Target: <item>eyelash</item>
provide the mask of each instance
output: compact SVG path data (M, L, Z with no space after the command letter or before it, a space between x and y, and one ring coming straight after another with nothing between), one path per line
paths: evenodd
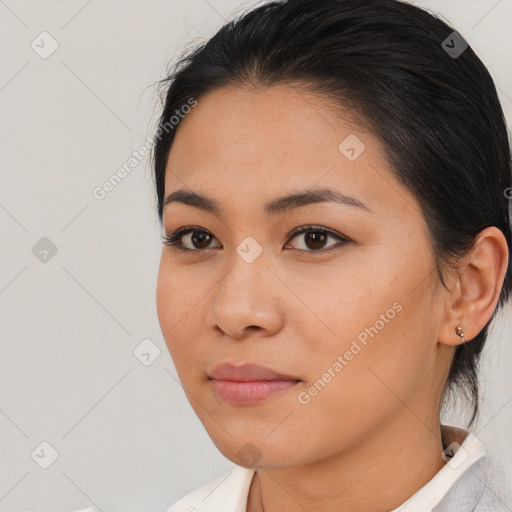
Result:
M162 235L161 237L164 244L182 252L204 252L215 248L193 249L185 248L181 240L184 236L190 233L197 232L205 233L211 235L210 232L202 228L194 227L190 226L181 228L175 231L168 236ZM298 235L309 231L322 233L337 239L341 242L341 246L352 241L328 229L311 225L299 227L289 235L289 241ZM333 244L325 249L313 250L295 249L297 250L312 253L325 252L332 249L337 244Z

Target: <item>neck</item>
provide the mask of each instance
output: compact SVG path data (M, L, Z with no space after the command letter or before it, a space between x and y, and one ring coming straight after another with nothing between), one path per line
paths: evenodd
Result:
M394 421L389 426L379 427L372 437L363 440L356 445L323 459L306 465L260 469L253 479L248 497L247 512L275 512L281 510L292 512L303 512L307 510L325 512L343 508L344 512L357 512L361 510L371 510L375 512L387 512L398 507L430 480L446 464L441 456L443 449L440 424L425 425L408 410L400 422Z

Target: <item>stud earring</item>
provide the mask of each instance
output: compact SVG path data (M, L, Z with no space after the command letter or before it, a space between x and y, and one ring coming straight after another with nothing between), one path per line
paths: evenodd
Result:
M457 326L456 331L456 333L462 340L464 344L466 341L464 337L464 335L461 326Z

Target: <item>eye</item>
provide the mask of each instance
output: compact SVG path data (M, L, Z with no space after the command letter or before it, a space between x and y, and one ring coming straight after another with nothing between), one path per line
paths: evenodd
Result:
M201 228L195 227L185 227L179 229L167 236L162 236L163 243L167 245L182 251L199 251L207 249L209 244L214 237L211 233ZM192 248L184 246L182 240L186 235L192 244L196 244L200 247L192 246Z
M328 229L315 226L302 226L291 233L290 237L292 239L305 234L303 247L299 247L298 250L305 250L308 252L321 252L329 238L340 241L338 245L343 245L349 242L350 240ZM326 247L332 248L331 247L336 244L332 244ZM285 247L289 247L288 243ZM309 251L308 249L314 249Z
M210 249L209 245L215 237L208 231L202 228L196 227L185 227L179 229L167 236L163 235L161 237L164 244L182 251L189 251L198 252ZM339 241L338 245L343 245L350 242L350 240L328 229L315 226L303 226L293 231L289 236L290 240L306 233L305 242L305 248L298 247L298 250L304 250L308 252L320 252L329 238ZM186 247L182 240L188 237L188 243L193 247ZM290 248L289 243L284 248ZM332 247L332 244L326 247Z

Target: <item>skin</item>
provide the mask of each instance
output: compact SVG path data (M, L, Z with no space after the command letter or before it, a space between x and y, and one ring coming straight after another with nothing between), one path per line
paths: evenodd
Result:
M210 243L194 244L190 234L181 238L190 253L163 245L157 287L157 310L162 332L190 404L221 453L236 464L247 466L237 454L250 441L260 453L249 466L259 470L250 487L247 511L262 511L260 492L266 511L343 510L385 512L399 506L435 475L444 464L439 420L440 402L454 349L461 341L454 329L461 324L467 341L477 335L495 310L506 269L508 254L505 238L497 228L486 228L468 256L446 278L450 291L444 289L437 277L426 223L416 199L391 175L381 143L349 117L328 107L322 96L285 85L266 88L225 87L205 95L179 125L169 156L165 184L166 195L181 188L214 197L226 211L221 217L176 201L164 207L163 234L191 224L212 234ZM206 373L215 365L228 360L237 363L254 362L300 378L296 387L251 406L228 405L213 393ZM371 212L332 202L310 204L273 217L263 212L263 204L287 193L325 187L334 188L367 203ZM307 405L299 403L297 394L310 388L350 347L352 341L398 301L402 308ZM333 231L350 240L346 245L331 237L315 247L304 233L289 238L293 229L309 224ZM351 162L337 148L350 133L365 143L365 150ZM264 250L251 264L238 255L236 247L250 235Z

